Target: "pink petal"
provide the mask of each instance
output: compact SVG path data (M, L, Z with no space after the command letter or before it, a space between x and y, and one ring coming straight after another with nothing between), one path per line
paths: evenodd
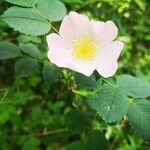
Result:
M112 62L109 60L105 61L105 64L101 65L103 64L99 65L101 64L97 65L97 69L96 69L100 75L106 78L113 76L116 72L118 68L118 64L117 61L113 62Z
M105 40L112 41L115 39L118 33L118 30L115 24L111 21L107 21L107 23L106 21L103 29L103 37Z
M95 21L91 21L91 25L93 29L94 34L96 35L100 42L105 42L107 43L113 41L116 37L118 33L117 27L116 26L112 21L108 21L104 23L105 22Z
M49 49L48 53L48 57L50 61L60 67L66 67L66 61L68 61L69 57L70 59L69 52L71 51L69 51L67 46L64 41L63 38L58 35L58 34L53 33L47 36L47 41Z
M67 66L69 68L73 70L83 74L87 76L89 76L93 73L94 69L94 68L93 64L89 63L81 62L77 61L73 61L72 63L74 66L74 68Z
M118 68L118 65L117 60L120 54L123 47L123 43L119 41L115 41L108 45L105 45L99 52L99 54L96 59L95 64L96 64L96 68L100 75L102 75L104 77L109 77L114 75Z
M88 17L87 17L84 15L79 14L75 12L70 12L69 15L66 16L63 20L61 24L59 32L60 34L65 40L72 41L72 40L80 35L89 34L91 28L90 27L90 23Z
M91 24L92 30L94 34L100 43L102 39L102 35L101 37L103 30L103 28L105 23L100 21L91 21Z

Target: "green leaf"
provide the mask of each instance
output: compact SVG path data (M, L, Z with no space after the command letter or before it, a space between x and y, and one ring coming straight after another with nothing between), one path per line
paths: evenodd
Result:
M117 80L117 85L121 87L128 95L136 98L142 98L150 96L150 85L148 81L138 78L128 75L122 75L118 77Z
M132 101L134 102L130 105L129 110L127 115L129 120L129 122L136 133L137 134L142 137L148 140L150 139L150 127L149 129L150 125L150 102L146 100L145 100L141 99L143 100L138 100Z
M9 112L5 111L1 113L0 114L0 124L3 124L9 120Z
M31 91L22 91L24 92L19 91L15 93L13 93L8 95L6 99L9 104L18 105L24 105L35 96L33 94Z
M43 68L42 75L43 73L43 77L45 80L46 81L49 83L53 83L58 77L59 75L59 71L58 67L54 66L56 65L50 64L45 64Z
M64 0L65 3L70 3L68 4L76 3L83 4L85 2L82 0Z
M38 106L34 106L32 109L32 121L33 119L34 123L39 124L45 124L45 125L49 123L49 119L48 115L46 115L44 111Z
M37 46L31 43L25 44L22 43L18 46L20 46L21 50L25 53L30 55L31 57L38 58L40 54L40 52Z
M76 72L75 71L74 76L76 84L81 88L84 88L91 89L96 87L97 83L95 78L94 75L92 75L89 77L86 76Z
M75 141L73 142L68 145L67 144L66 150L86 150L84 144L84 142L82 141Z
M31 7L35 6L36 2L36 0L4 0L6 1L13 4L27 7Z
M45 17L48 19L53 22L54 21L59 21L63 19L66 14L66 9L64 4L58 0L43 0L45 1L41 0L38 0L37 3L37 7L38 9L43 15Z
M96 94L92 94L88 96L88 100L89 106L95 110L96 110L97 113L102 116L102 117L105 121L106 122L114 122L118 121L125 115L126 115L128 108L128 104L127 97L123 90L118 87L113 87L107 84L100 88L100 89Z
M66 115L65 120L66 126L71 129L75 132L78 131L76 132L80 132L88 128L89 128L90 124L89 118L86 113L75 110L74 110L70 112Z
M0 59L8 59L17 57L21 55L21 51L20 51L19 47L18 47L15 45L9 42L5 41L0 41Z
M5 11L3 15L1 16L2 20L6 22L9 26L20 32L31 35L42 35L48 33L51 27L50 23L44 18L40 15L39 11L33 8L24 8L18 7L14 6L16 7L12 7Z
M33 136L30 136L28 140L25 142L24 143L22 149L23 150L38 150L39 148L40 142L41 141Z
M15 113L15 109L14 106L10 105L7 105L3 104L5 105L1 104L0 107L0 124L4 124L6 122L10 119L12 113Z
M97 149L104 150L108 150L108 143L103 133L98 130L93 130L92 132L91 130L86 139L86 149L89 150L99 150Z
M18 38L19 43L25 43L23 44L27 43L31 43L29 42L39 44L42 42L40 37L35 36L31 36L22 34L22 36L21 34Z
M37 71L39 66L37 61L35 59L29 58L23 58L19 60L18 60L15 65L15 70L16 74L20 76L21 77L27 77L31 75Z

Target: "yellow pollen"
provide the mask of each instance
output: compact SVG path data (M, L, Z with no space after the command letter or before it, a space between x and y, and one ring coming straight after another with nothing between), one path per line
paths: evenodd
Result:
M96 45L92 38L85 36L82 37L76 40L75 41L73 44L74 49L73 54L75 58L82 60L90 60L94 57L96 50Z

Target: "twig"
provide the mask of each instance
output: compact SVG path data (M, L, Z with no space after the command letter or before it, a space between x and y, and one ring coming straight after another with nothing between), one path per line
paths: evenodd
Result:
M65 132L69 130L68 128L61 128L63 129L58 129L50 131L47 131L42 133L38 133L37 136L40 137L53 134Z

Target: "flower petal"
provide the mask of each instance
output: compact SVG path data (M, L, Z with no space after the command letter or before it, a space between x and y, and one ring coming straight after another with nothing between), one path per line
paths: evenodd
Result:
M118 59L120 54L122 50L124 45L123 44L121 41L115 41L111 43L111 45L110 49L111 49L109 54L112 59L113 60L117 60Z
M109 60L105 61L105 62L102 66L102 64L97 65L97 69L96 69L101 76L106 77L104 78L110 77L114 75L118 68L118 64L117 61L113 62L112 62Z
M100 21L96 21L92 20L91 23L92 30L97 39L97 40L101 42L102 40L102 35L101 37L103 30L103 28L105 23Z
M71 41L78 36L82 34L87 34L89 33L91 28L90 27L90 23L88 17L84 16L86 15L81 15L75 12L70 12L69 15L66 16L63 20L61 24L59 32L62 37L66 40Z
M108 22L105 22L103 29L103 35L102 33L103 39L104 40L109 41L113 41L116 37L118 33L118 30L115 24L111 21L106 21Z
M117 27L116 26L112 21L108 21L104 23L105 22L95 21L91 21L91 23L93 30L94 34L99 38L100 42L108 42L106 43L113 41L116 37L118 33Z
M123 47L123 43L119 41L115 41L111 43L111 44L103 46L99 52L99 54L97 56L96 61L95 59L96 68L100 75L102 75L104 77L109 77L114 75L117 70L118 66L117 60L120 54Z
M53 33L47 36L47 41L49 49L48 53L48 57L52 63L53 63L60 67L66 67L66 63L70 57L69 55L70 49L69 51L68 46L63 39L64 38L62 38L57 34Z
M92 63L82 62L74 60L70 61L72 62L67 63L67 68L68 68L75 71L83 74L87 76L89 76L93 73L94 69L94 67Z

